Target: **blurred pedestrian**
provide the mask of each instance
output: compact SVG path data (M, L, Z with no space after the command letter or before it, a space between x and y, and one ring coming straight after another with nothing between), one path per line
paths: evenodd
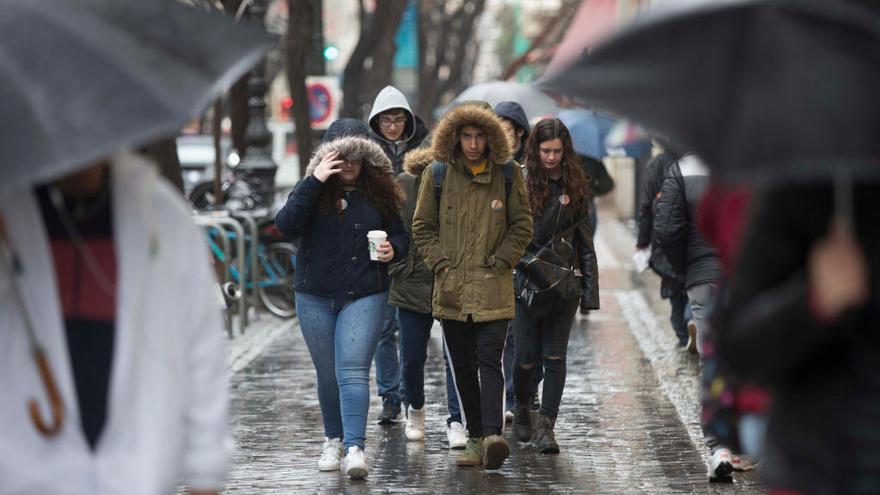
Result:
M659 197L664 180L669 170L677 161L678 157L669 150L665 150L647 162L641 186L637 214L637 222L638 228L636 250L644 253L649 256L649 264L652 269L661 279L660 296L664 299L668 299L671 307L670 323L677 338L677 344L679 349L696 353L696 326L692 321L690 333L688 327L691 316L683 278L673 269L656 238L653 230L656 202Z
M193 494L217 493L223 485L232 448L228 428L228 386L224 355L223 321L211 286L215 283L203 234L194 224L182 198L144 157L125 152L104 160L98 160L57 181L0 193L0 290L0 344L4 357L0 361L0 439L0 493L175 493L181 475ZM32 359L31 331L41 343L55 378L60 404L52 397L54 386L49 386L49 404L58 409L54 426L36 422L26 404L45 389Z
M683 278L696 328L696 345L698 354L703 355L703 342L710 329L712 312L716 306L721 278L721 269L717 250L703 237L698 227L698 205L709 184L710 177L708 169L694 154L687 154L669 167L655 205L655 214L653 228L658 243L674 271ZM701 421L705 443L712 453L708 468L708 477L711 482L729 482L734 469L732 452L707 428L706 423ZM701 358L701 374L707 372Z
M425 422L424 368L427 357L427 348L434 319L431 313L431 299L435 277L425 264L417 249L411 248L404 259L389 266L389 274L392 278L388 304L396 308L400 327L401 357L401 376L407 407L405 435L409 441L420 441L424 440ZM398 176L406 197L402 214L405 227L410 232L423 170L433 162L430 149L419 149L407 154L404 163L404 171ZM447 408L449 415L447 422L447 440L451 449L462 449L466 447L467 436L462 421L460 409L450 366L444 352L444 361L446 373Z
M297 185L276 217L276 224L288 236L301 238L301 245L297 255L295 277L296 303L301 329L317 373L318 396L323 419L325 440L317 467L322 471L343 470L352 480L367 476L368 468L364 452L369 396L369 370L380 335L387 299L388 278L387 264L405 258L410 240L398 215L403 199L400 187L391 171L391 164L376 142L358 136L345 135L324 143L317 149L306 170L306 177ZM377 240L372 254L368 239L376 230L385 235L386 240Z
M525 144L529 136L530 128L529 121L525 112L521 105L513 101L504 101L497 104L494 109L495 113L500 117L503 128L513 151L513 159L522 170L524 166ZM513 367L515 363L516 355L512 325L510 325L507 332L503 357L503 363L505 378L505 424L513 423L514 413ZM534 370L533 396L537 402L537 389L543 377L543 369L539 367ZM537 403L532 405L537 410Z
M465 450L456 460L458 465L467 466L483 465L489 470L498 469L509 454L509 446L501 434L504 422L504 379L501 361L507 326L514 313L512 269L531 236L532 222L522 177L510 157L509 145L498 117L491 111L475 105L462 105L448 112L440 121L433 134L432 155L437 162L423 172L413 225L413 238L426 264L436 276L432 302L433 314L442 321L447 352L452 362L455 381L469 438Z
M369 126L372 131L372 137L380 146L390 161L395 175L400 175L406 154L418 148L429 132L422 120L412 112L408 101L403 93L393 86L386 86L377 95L372 106L368 121ZM383 402L383 408L379 416L379 423L385 425L394 424L404 419L401 404L406 391L401 389L401 367L399 359L397 340L398 326L397 310L393 305L387 305L385 312L382 331L375 358L377 391Z
M823 494L880 492L880 464L876 455L880 450L880 376L877 371L880 348L877 330L880 325L880 212L877 207L880 183L866 182L852 189L852 215L833 203L848 201L829 185L778 185L756 195L730 287L729 302L722 307L722 330L719 349L739 375L770 388L773 397L761 469L771 488L783 493Z
M592 227L585 204L588 200L588 179L573 148L570 133L559 119L544 119L537 124L529 140L526 158L526 185L533 217L533 235L522 259L517 265L517 294L525 294L523 281L528 275L527 265L543 249L552 248L564 266L573 267L580 272L579 281L591 310L599 308L597 260L592 240ZM561 298L548 302L548 306L535 308L524 298L517 297L515 318L513 324L517 353L513 379L516 396L514 427L520 441L532 440L532 424L529 406L533 390L532 370L540 361L545 373L540 412L534 437L539 452L546 454L560 453L554 430L566 378L566 356L571 325L581 299L581 290L576 290L569 301Z

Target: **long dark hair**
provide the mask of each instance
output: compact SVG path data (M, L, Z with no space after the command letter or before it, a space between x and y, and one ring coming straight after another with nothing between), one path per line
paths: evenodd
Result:
M557 138L563 143L563 156L560 164L562 172L562 185L564 193L568 195L572 205L579 208L582 204L587 195L588 178L573 147L572 140L568 129L558 118L547 118L537 123L528 140L525 160L527 172L526 185L532 210L536 215L541 213L550 193L549 182L549 177L541 162L540 155L540 144Z
M383 219L387 221L398 215L404 200L404 192L397 178L392 174L368 163L365 157L362 161L362 168L357 180L357 187L369 202L378 209ZM336 211L341 222L344 215L344 211L341 200L344 195L344 186L336 173L329 178L323 187L319 197L319 209L326 211Z

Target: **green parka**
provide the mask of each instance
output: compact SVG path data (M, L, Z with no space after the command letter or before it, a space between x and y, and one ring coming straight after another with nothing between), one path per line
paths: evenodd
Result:
M409 249L405 258L389 267L389 274L392 278L391 286L389 291L388 304L416 312L429 314L433 311L431 302L434 280L434 275L424 262L417 249ZM403 173L397 176L407 196L401 213L406 231L412 234L412 222L415 210L422 172L433 160L430 149L415 149L406 154L403 164Z
M522 176L514 173L511 194L505 198L504 176L500 167L511 159L509 145L498 117L490 110L472 105L465 105L453 109L442 118L434 132L431 151L433 159L447 164L440 201L439 210L434 197L434 181L431 167L426 167L422 174L415 214L412 226L412 238L424 260L435 276L432 304L434 317L465 322L469 316L476 322L510 319L514 316L514 301L512 268L521 257L532 235L532 217ZM488 164L485 171L474 176L458 156L458 131L466 124L484 129L488 139Z

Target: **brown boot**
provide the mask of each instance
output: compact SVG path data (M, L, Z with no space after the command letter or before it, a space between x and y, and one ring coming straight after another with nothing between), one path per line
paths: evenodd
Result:
M491 435L483 439L483 465L486 470L496 470L503 464L504 460L508 457L510 450L506 440L500 435Z
M552 418L541 414L538 419L538 424L535 433L535 444L541 454L558 454L560 451L559 446L555 439L554 429L556 418Z

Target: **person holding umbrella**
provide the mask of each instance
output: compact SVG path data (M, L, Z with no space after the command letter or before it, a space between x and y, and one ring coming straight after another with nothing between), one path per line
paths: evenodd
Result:
M880 235L876 204L880 178L877 104L880 81L876 55L880 40L880 5L870 0L767 0L750 2L722 2L677 12L639 25L591 52L545 86L616 110L687 145L707 160L716 177L756 185L746 231L719 320L718 351L737 373L757 385L767 386L773 396L761 469L771 486L785 493L877 493L880 489L878 386L876 364L880 351L877 338ZM815 71L816 61L822 61L823 70ZM690 71L696 62L702 70Z
M580 273L579 282L592 310L599 308L598 271L589 218L584 203L588 201L588 180L573 149L570 134L559 119L544 119L536 125L529 140L526 157L527 189L533 214L533 236L516 268L517 294L526 294L523 289L529 271L527 266L546 245L554 246L565 266L576 267ZM516 299L516 314L513 324L517 357L513 380L516 397L514 426L517 437L523 442L532 439L532 425L529 407L533 392L532 371L541 360L545 374L540 413L534 437L539 453L559 454L559 446L555 439L554 430L564 387L566 372L566 354L571 326L580 301L580 293L576 292L571 300L557 300L555 305L532 306L522 296Z
M0 88L0 114L6 116L0 136L0 158L4 176L0 189L0 345L4 356L0 363L0 493L175 493L181 478L192 494L215 494L223 487L232 445L228 430L228 387L221 314L211 285L216 284L203 234L193 223L188 205L147 159L126 150L178 130L261 57L270 44L264 31L172 2L96 1L65 3L4 2L1 20L4 43L17 48L4 54ZM69 26L90 26L77 31Z

